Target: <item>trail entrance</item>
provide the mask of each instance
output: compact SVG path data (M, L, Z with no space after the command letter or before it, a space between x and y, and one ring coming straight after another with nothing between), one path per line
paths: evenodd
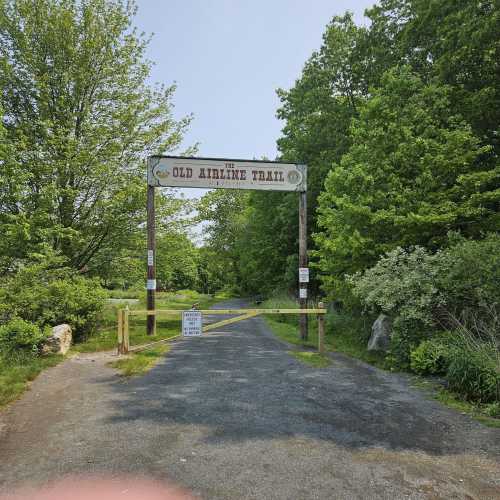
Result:
M154 335L156 331L156 323L155 294L156 290L155 259L156 255L155 228L155 188L160 187L204 188L215 189L235 189L297 192L299 196L299 290L298 296L300 309L292 310L294 314L299 314L300 337L306 341L308 334L308 323L307 316L309 271L307 264L307 166L302 164L225 158L209 158L170 156L153 156L148 159L147 170L148 187L147 194L147 231L148 237L147 264L147 334ZM239 321L262 313L266 310L242 310L241 317L226 321Z

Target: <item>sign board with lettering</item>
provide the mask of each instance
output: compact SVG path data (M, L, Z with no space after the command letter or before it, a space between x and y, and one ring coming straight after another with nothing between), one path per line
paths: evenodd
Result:
M148 182L149 186L212 188L289 191L306 192L306 169L304 165L289 163L260 161L166 156L153 156L148 159Z
M299 283L308 283L309 281L309 268L304 268L306 267L302 268L299 268Z
M195 336L202 336L202 314L200 311L192 310L190 311L183 311L182 316L182 334L184 337Z

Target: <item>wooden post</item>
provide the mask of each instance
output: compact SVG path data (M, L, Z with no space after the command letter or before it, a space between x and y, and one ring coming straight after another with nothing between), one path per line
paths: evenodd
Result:
M324 352L324 314L318 314L318 352L321 354L325 353ZM318 305L319 308L322 309L324 308L324 305L321 301Z
M129 309L128 304L123 312L123 334L122 351L123 355L128 353L130 344L129 339Z
M156 241L155 238L155 187L148 185L147 192L147 256L148 260L147 273L147 311L155 310L155 295L156 289L155 266ZM156 319L155 315L147 315L147 335L156 335Z
M118 355L122 354L123 340L123 312L120 308L118 311L117 331L118 337L118 346L117 351Z
M307 192L303 191L299 193L299 267L307 267L308 263L307 250ZM307 283L299 283L299 304L301 309L307 309L308 300L307 295ZM306 314L301 314L299 318L300 336L302 340L307 340L308 336L308 318Z

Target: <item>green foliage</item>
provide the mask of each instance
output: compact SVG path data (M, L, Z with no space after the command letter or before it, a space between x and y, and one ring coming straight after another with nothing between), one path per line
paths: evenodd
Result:
M440 253L434 255L430 254L422 247L417 247L407 250L399 247L380 258L375 266L366 270L363 274L357 273L347 278L347 282L353 287L353 292L356 296L360 297L364 304L373 310L379 309L391 316L396 316L405 321L416 321L430 326L434 325L433 318L433 312L442 302L436 283L436 275L447 271L442 268L440 257Z
M330 366L331 360L326 356L320 354L316 352L306 351L288 351L288 355L289 354L294 357L298 360L307 365L317 368L324 368Z
M442 290L446 300L446 306L454 315L459 316L464 310L477 311L486 309L490 306L495 307L500 307L500 233L491 233L481 240L477 241L466 240L452 236L452 245L443 252L442 259L447 272L438 274L437 279L437 287Z
M163 232L157 239L156 266L156 273L159 290L174 290L196 288L198 281L198 251L187 235L181 232Z
M0 350L5 352L20 349L29 351L36 353L39 346L45 337L45 334L39 326L19 318L13 318L6 323L0 326Z
M49 260L36 262L21 267L18 272L10 276L5 281L0 289L0 312L5 319L16 316L33 323L42 328L48 325L53 326L60 323L69 323L74 331L74 338L77 340L90 333L96 326L104 305L106 294L99 284L98 280L85 278L70 268L61 266L57 259L53 261Z
M422 375L444 375L447 371L449 363L450 348L449 345L440 338L422 341L419 346L411 352L410 359L410 367L413 372Z
M492 403L486 406L485 412L488 416L496 418L500 418L500 401L498 402Z
M325 191L320 195L318 223L322 230L315 238L318 248L319 267L324 274L323 281L325 290L338 295L346 290L342 274L357 272L374 264L380 255L399 246L422 245L435 249L445 244L447 231L453 228L460 229L464 235L479 237L482 231L496 228L498 195L494 181L499 171L481 163L481 157L488 151L472 133L469 126L458 117L449 115L449 89L443 86L424 83L418 75L404 67L391 70L383 76L380 88L374 89L372 97L360 109L359 119L353 120L351 128L352 146L339 163L333 166L325 182Z
M135 4L121 0L87 0L80 2L61 0L7 0L0 3L0 105L3 109L3 137L8 145L8 158L2 161L0 200L2 232L2 269L10 270L16 258L22 258L46 244L67 257L71 267L102 273L142 229L140 225L145 219L145 197L144 160L147 155L176 149L190 121L190 116L177 121L172 116L172 97L176 86L151 87L148 83L152 64L145 59L147 40L132 28Z
M248 200L248 192L233 190L214 190L204 195L197 206L199 220L208 222L204 229L204 233L206 240L200 256L199 270L201 281L201 289L207 293L221 289L226 286L235 290L239 289L241 284L241 242L245 229L245 212Z
M498 155L498 124L500 120L500 88L498 84L498 64L499 58L498 29L500 18L500 8L495 0L478 1L472 0L442 0L434 2L399 0L382 0L367 13L371 21L370 42L379 63L383 60L393 65L400 60L408 61L412 68L427 80L436 80L449 85L452 91L450 101L452 114L460 113L472 127L477 136L485 139L485 143L493 145Z
M121 375L126 377L135 376L139 376L144 374L155 366L164 356L170 349L170 345L165 344L139 352L131 354L126 358L110 363L111 366L119 370Z
M34 380L39 373L44 369L55 365L63 359L63 356L57 355L37 356L26 350L17 350L2 354L0 352L0 407L13 401L23 393L30 381Z
M486 315L490 308L497 309L500 302L500 292L498 286L500 278L500 235L491 234L479 242L453 238L450 247L432 254L421 247L416 247L409 250L398 248L381 257L376 265L362 273L358 273L347 277L346 281L352 288L352 292L370 309L375 311L382 310L393 318L393 333L391 352L397 365L408 366L410 353L424 340L429 338L444 327L449 328L455 326L452 319L465 309Z
M450 389L459 393L469 400L485 403L500 402L500 374L499 367L492 355L491 351L485 346L475 349L471 349L466 346L460 346L450 351L450 361L446 376Z

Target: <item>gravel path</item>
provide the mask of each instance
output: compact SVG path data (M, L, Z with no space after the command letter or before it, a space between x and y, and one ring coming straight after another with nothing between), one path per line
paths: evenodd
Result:
M500 430L484 427L477 422L426 397L420 390L412 388L408 377L384 372L341 355L332 355L333 364L324 370L305 366L286 353L289 347L272 336L261 317L228 326L203 337L176 341L170 354L143 377L125 380L106 365L111 355L79 355L41 374L24 397L0 413L0 493L23 483L40 484L67 474L82 473L146 475L157 478L169 478L203 498L218 499L500 499ZM241 307L242 301L234 300L219 304L220 308Z

